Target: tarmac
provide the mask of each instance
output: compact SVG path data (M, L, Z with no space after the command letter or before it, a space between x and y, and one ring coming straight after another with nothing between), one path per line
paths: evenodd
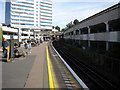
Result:
M81 87L75 79L71 74L67 68L52 48L50 44L50 42L44 42L39 45L40 46L34 47L32 47L32 53L27 55L26 57L15 58L15 59L10 62L2 62L0 59L0 63L2 70L2 82L1 81L0 83L2 83L2 88L4 89L9 88L44 88L50 88L52 82L53 86L53 88L67 89L72 89L81 88ZM48 49L47 48L46 50L46 46L48 46ZM48 56L47 54L47 50L48 50ZM52 69L49 71L50 67ZM53 80L51 83L51 79Z
M24 58L23 57L19 58L15 58L13 61L6 63L8 62L3 62L2 65L2 88L49 88L48 76L47 72L46 55L45 48L47 44L47 42L42 43L40 46L34 47L32 49L32 53L28 55Z

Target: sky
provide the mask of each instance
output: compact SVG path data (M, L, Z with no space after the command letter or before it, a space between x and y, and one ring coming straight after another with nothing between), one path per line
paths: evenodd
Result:
M79 19L77 20L81 21L105 9L107 9L107 8L112 6L119 2L120 2L120 0L53 0L53 26L58 26L56 25L60 26L61 29L66 27L66 23L67 24L70 22L76 20L74 19ZM4 9L4 5L3 2L6 0L0 0L0 23L3 23L4 21L4 11L3 13Z
M0 1L0 23L3 23L4 21L4 10L2 9L5 9L4 6L4 0L3 1L1 0Z
M60 26L61 29L65 28L68 23L75 20L75 19L79 19L77 20L81 21L97 13L110 7L118 3L120 0L53 0L53 26L58 26L56 25Z

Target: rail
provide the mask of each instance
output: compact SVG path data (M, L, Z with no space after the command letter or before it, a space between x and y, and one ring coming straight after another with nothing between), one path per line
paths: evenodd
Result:
M78 82L80 85L81 86L83 86L81 87L86 89L84 90L89 90L89 89L85 84L78 76L72 69L65 61L57 51L54 47L52 43L54 42L51 42L51 45L52 47L59 57L63 62L71 73Z
M80 78L82 76L83 81L85 81L91 90L92 89L96 89L94 90L98 89L96 90L101 89L112 89L119 90L118 86L117 86L111 81L107 79L100 74L92 67L91 67L83 62L81 61L70 53L69 50L68 50L64 47L61 48L61 50L58 46L57 49L58 51L61 55L72 68L77 74Z

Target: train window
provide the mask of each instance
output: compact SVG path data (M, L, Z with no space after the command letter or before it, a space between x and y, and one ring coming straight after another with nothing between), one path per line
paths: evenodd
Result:
M76 32L76 35L79 35L79 30L74 31Z
M115 60L114 60L113 64L113 68L112 71L117 74L119 73L120 75L119 71L120 73L120 66L119 68L120 62Z
M70 36L70 31L69 34Z
M105 23L101 23L99 24L95 24L97 25L90 26L90 33L95 33L106 32L106 24Z
M109 42L109 56L111 56L115 58L120 59L120 54L119 56L120 52L120 42Z
M73 31L72 30L71 35L73 35Z
M88 29L89 28L85 27L81 29L81 34L88 34Z
M8 33L7 32L3 32L3 35L8 35Z
M109 25L109 31L120 31L120 24L119 26L120 22L120 18L118 19L109 21L108 23Z

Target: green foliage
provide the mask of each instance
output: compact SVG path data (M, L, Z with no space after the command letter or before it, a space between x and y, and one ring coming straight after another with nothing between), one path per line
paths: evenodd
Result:
M60 33L60 28L61 27L57 26L54 28L57 29Z
M65 31L64 27L61 31Z
M79 22L76 18L73 23L75 24L73 25L77 25Z
M23 44L23 42L19 42L19 44ZM16 41L16 43L17 43L17 42Z
M71 22L66 25L68 27L66 28L70 28L73 27L73 23Z
M52 30L53 29L56 27L52 26Z

